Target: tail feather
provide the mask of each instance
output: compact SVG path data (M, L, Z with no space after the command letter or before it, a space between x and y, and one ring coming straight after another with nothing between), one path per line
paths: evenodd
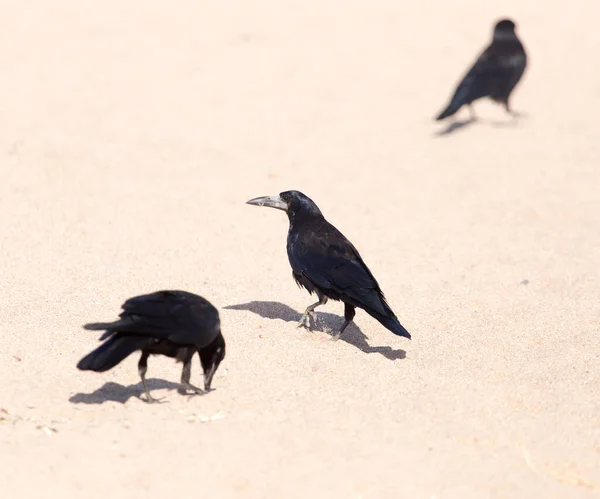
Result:
M385 318L385 320L380 320L381 324L383 325L392 332L397 335L405 337L411 340L411 335L400 323L398 319L394 317L395 318Z
M113 322L103 323L104 322L94 323L89 323L82 326L87 330L107 330L103 337L104 338L116 332L145 335L152 335L156 337L164 337L168 336L174 326L172 317L151 317L153 318L134 316L136 317L125 317Z
M381 291L369 290L371 291L361 296L354 295L349 303L364 310L370 315L381 323L385 327L396 335L403 336L410 339L411 335L401 324L390 307ZM360 300L355 299L360 297Z
M115 329L120 325L123 323L120 321L114 321L116 322L104 323L99 322L97 323L90 323L83 325L83 328L87 330L102 330Z
M394 315L390 316L386 316L378 313L371 310L365 309L367 313L376 319L385 327L393 333L399 336L402 336L411 339L410 333L401 325L399 321Z
M464 103L460 100L455 97L443 111L436 117L436 121L440 121L456 113Z
M81 370L89 370L97 372L103 372L112 368L118 364L128 356L135 351L143 348L151 344L154 340L153 338L140 336L131 336L115 335L93 351L81 359L76 367Z
M486 87L481 80L477 78L477 74L475 69L471 69L457 87L447 107L440 113L436 119L436 121L442 120L456 113L461 107L487 95L488 93Z
M105 330L105 333L100 336L99 341L104 341L117 332L119 328L130 324L130 322L128 321L119 320L114 322L106 323L101 322L84 324L83 329L95 331Z

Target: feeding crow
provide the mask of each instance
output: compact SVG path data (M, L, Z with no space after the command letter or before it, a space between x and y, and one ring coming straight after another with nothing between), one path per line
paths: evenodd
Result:
M314 310L317 306L325 304L329 298L342 301L345 305L345 321L340 330L333 338L337 340L355 315L355 307L361 308L395 334L410 338L410 334L400 323L388 305L376 280L362 259L358 251L347 238L325 219L316 204L300 191L284 191L278 196L261 197L250 200L247 204L276 208L286 212L290 222L287 240L287 252L296 283L311 294L315 292L319 301L307 307L298 326L310 327L310 317L314 317Z
M458 86L446 109L437 116L436 120L441 120L454 114L464 105L468 105L473 119L475 119L472 103L480 98L489 97L496 102L503 104L507 112L514 115L509 104L509 96L521 78L526 68L527 58L524 48L515 32L515 23L508 19L503 19L495 24L491 45L486 48L466 74Z
M209 392L213 376L225 355L225 342L221 333L219 315L217 309L202 297L188 292L165 290L128 299L123 305L119 320L111 323L94 323L83 325L86 330L106 330L99 340L106 340L102 345L79 361L77 367L81 370L104 372L114 367L136 350L141 350L142 354L138 364L139 371L148 403L157 401L150 395L145 377L148 357L152 354L159 354L174 358L183 364L181 379L183 387L197 393L202 393L201 389L190 384L191 362L194 353L198 352L204 374L204 389Z

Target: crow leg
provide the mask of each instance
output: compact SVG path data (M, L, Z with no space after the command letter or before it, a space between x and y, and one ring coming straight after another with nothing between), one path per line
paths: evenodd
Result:
M298 327L303 327L310 331L310 318L312 317L313 321L315 321L314 309L318 306L326 304L328 300L327 296L324 295L317 291L317 295L319 299L319 301L307 307L305 311L298 324Z
M510 106L507 100L504 103L506 111L509 114L514 118L517 118L521 116L521 113L514 111Z
M138 364L138 371L142 381L144 389L144 392L146 396L146 402L150 403L159 402L161 399L156 399L151 396L148 387L146 379L147 363L148 358L150 354L147 352L143 351Z
M185 394L186 389L193 392L193 393L198 394L204 393L203 390L195 386L190 383L191 373L191 368L192 358L195 351L192 351L190 355L185 358L181 376L181 383L183 386L181 393Z
M340 337L343 332L353 319L355 315L355 307L345 302L345 306L344 315L345 321L338 333L332 336L332 341L337 341Z
M475 114L474 108L471 102L470 104L468 104L469 111L471 116L471 121L476 121L477 119L476 112Z

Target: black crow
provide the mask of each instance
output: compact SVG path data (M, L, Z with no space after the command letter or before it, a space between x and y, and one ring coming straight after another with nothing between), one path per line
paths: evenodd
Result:
M287 213L290 225L287 239L287 251L294 278L298 285L307 289L311 295L314 291L320 301L308 306L298 325L310 329L310 316L314 317L314 309L318 306L326 303L329 298L342 301L345 305L345 321L339 332L332 339L338 339L355 315L355 307L361 308L395 334L410 338L410 334L400 323L388 305L376 280L362 259L358 251L346 237L325 219L316 204L302 192L292 191L283 192L278 196L261 197L250 200L247 204L270 207L282 210Z
M99 340L106 340L103 344L80 360L77 366L80 370L103 372L114 367L136 350L141 350L142 354L138 364L139 372L148 402L156 401L149 392L145 376L147 368L147 361L150 354L159 354L174 358L183 364L181 379L183 387L197 393L203 393L201 389L190 384L191 362L194 353L198 352L204 375L204 389L209 392L213 376L225 355L225 342L221 332L219 315L217 309L202 297L188 292L164 290L128 299L123 305L119 320L109 323L94 323L83 325L86 330L106 330Z
M527 58L524 48L515 32L515 23L507 18L496 23L491 44L486 48L466 74L458 86L446 109L437 116L436 120L441 120L454 114L464 105L468 105L473 119L475 119L472 103L478 99L488 97L495 101L504 105L507 112L514 115L509 104L509 96L521 78L526 68Z

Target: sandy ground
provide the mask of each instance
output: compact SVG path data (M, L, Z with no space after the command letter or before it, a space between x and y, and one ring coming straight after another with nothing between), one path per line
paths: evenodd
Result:
M5 498L47 497L74 498L201 497L232 498L588 498L600 493L600 200L598 2L456 0L452 2L342 1L106 1L4 2L0 38L1 152L0 417L0 495ZM77 371L74 364L97 344L97 334L80 329L84 322L114 319L126 297L166 288L192 290L218 306L229 351L208 395L187 399L176 392L181 367L169 359L152 358L148 369L154 394L168 403L150 406L141 401L136 354L105 375ZM331 342L326 330L341 326L343 305L331 301L318 313L321 333L296 329L296 320L313 298L293 283L285 249L287 222L284 213L245 205L247 199L291 189L303 190L358 247L413 340L395 337L361 310L341 341ZM481 122L442 137L432 117L441 110L459 77L489 38L493 21L506 14L515 18L532 63L512 102L527 117L511 124L499 106L483 102L476 106ZM200 382L200 365L195 359L191 381Z

